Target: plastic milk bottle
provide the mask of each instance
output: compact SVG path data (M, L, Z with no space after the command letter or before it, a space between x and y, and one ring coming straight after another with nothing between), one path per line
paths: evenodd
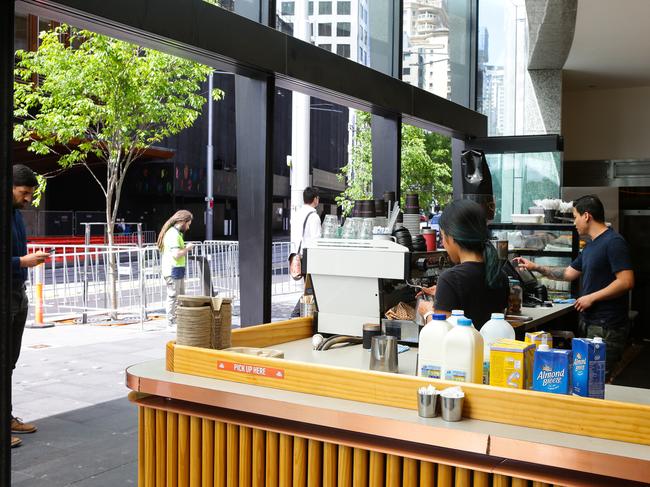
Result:
M443 369L445 379L462 382L482 383L483 355L483 339L481 335L473 326L471 320L464 318L459 318L456 326L452 327L446 335L443 345L444 352Z
M453 326L456 326L459 318L465 318L464 314L464 310L452 310L451 316L446 320Z
M515 332L512 326L505 319L505 315L501 313L491 313L491 319L484 324L480 331L484 341L483 366L483 384L489 384L490 358L490 348L493 343L502 338L515 339Z
M448 323L444 314L433 314L432 321L426 324L420 332L418 346L419 346L418 365L418 376L440 379L442 378L443 354L443 342L448 332L452 326Z

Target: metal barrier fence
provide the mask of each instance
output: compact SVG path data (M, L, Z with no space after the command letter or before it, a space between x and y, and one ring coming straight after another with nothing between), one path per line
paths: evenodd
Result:
M43 306L42 311L47 320L63 319L67 316L73 317L106 314L113 309L110 273L110 261L112 255L115 260L115 288L116 308L120 314L135 315L144 319L148 313L165 309L166 287L162 276L160 251L155 245L146 245L139 247L133 244L117 245L110 249L106 245L56 245L56 254L44 264L28 271L27 289L31 306ZM193 242L195 246L188 255L185 283L186 293L194 295L204 294L203 275L204 261L209 269L213 291L239 301L239 246L237 241L207 241L203 242ZM296 292L302 290L302 282L293 281L289 276L287 259L290 247L289 242L273 242L272 295L278 295ZM29 252L48 249L43 245L29 244ZM42 294L42 304L36 298Z

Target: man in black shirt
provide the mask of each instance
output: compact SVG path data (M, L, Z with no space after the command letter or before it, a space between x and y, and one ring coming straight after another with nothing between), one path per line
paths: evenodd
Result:
M552 279L570 281L581 278L581 295L575 303L575 308L580 312L581 328L589 339L599 335L607 343L606 358L606 366L608 375L622 356L628 333L628 293L634 286L634 277L630 255L627 244L621 235L605 225L603 204L596 196L588 195L575 200L573 211L576 229L580 235L589 236L591 240L577 258L566 268L541 266L522 258L517 259L520 266L540 273Z

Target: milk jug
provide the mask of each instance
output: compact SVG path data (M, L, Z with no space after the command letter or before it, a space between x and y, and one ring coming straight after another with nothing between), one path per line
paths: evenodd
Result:
M490 358L490 348L493 343L502 338L511 339L515 340L515 332L513 328L505 319L505 315L501 313L491 313L491 319L484 324L480 331L484 343L483 364L483 384L489 384Z
M443 345L444 339L448 332L451 328L451 324L448 323L444 314L433 314L432 319L429 323L424 326L420 333L419 337L418 376L440 379L442 378L443 352Z
M459 318L456 326L452 327L446 335L443 345L443 365L444 379L449 380L463 382L482 383L483 355L483 339L480 334L473 326L471 320L464 318Z
M464 310L452 310L451 316L446 320L453 326L456 326L459 318L465 318L464 314Z

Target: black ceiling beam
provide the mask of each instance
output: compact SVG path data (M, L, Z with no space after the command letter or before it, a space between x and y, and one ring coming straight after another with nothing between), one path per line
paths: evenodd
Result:
M81 27L181 56L191 58L219 69L263 80L269 75L275 75L277 86L304 92L324 99L381 115L401 115L404 122L463 138L467 136L480 137L487 135L487 120L485 116L389 76L221 8L208 4L202 0L55 0L19 0L16 6L23 11L51 17Z
M482 150L486 153L527 153L550 152L562 152L564 143L563 137L556 134L550 134L547 135L500 136L470 139L467 143L468 148Z

